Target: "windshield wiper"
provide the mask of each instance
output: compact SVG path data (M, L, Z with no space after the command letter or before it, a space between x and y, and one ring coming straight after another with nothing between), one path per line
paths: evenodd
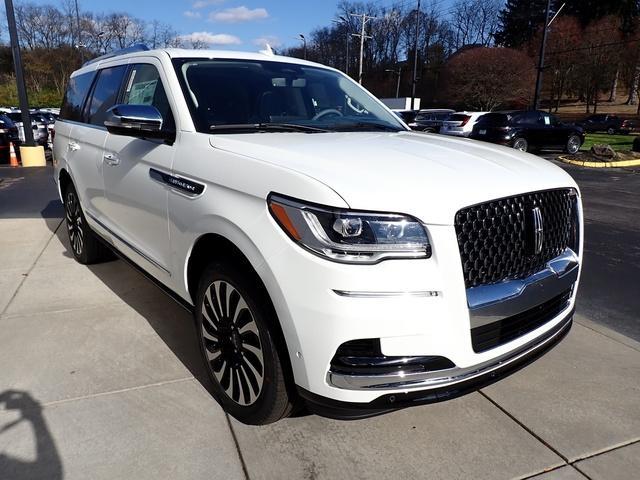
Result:
M260 132L265 132L269 131L276 132L295 132L316 133L327 132L330 130L306 125L286 123L278 123L270 122L268 123L236 124L230 124L210 125L210 132L227 133Z
M354 123L336 124L329 127L331 130L340 131L386 131L395 132L404 131L404 129L386 124L373 122L356 122Z

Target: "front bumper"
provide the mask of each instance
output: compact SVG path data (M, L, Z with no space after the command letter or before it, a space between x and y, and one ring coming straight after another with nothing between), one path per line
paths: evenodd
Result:
M518 371L541 357L561 341L568 333L572 325L573 309L564 316L563 320L542 336L518 349L507 356L503 356L485 364L454 377L450 378L448 383L426 390L420 390L382 395L368 403L361 403L343 402L320 396L301 388L297 390L312 412L331 418L344 419L356 419L365 418L408 407L444 401L459 397L488 386Z

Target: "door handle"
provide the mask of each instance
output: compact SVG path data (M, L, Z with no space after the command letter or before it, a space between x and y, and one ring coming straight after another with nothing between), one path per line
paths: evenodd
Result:
M120 160L117 155L109 153L103 155L103 158L106 163L112 166L114 166L119 165L120 161Z
M80 145L77 142L73 141L69 141L68 146L69 150L74 151L76 151L80 149Z

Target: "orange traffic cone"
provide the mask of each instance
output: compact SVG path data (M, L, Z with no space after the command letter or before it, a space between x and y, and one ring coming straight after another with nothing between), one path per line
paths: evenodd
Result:
M10 142L10 165L14 167L18 167L19 165L17 156L15 151L13 142Z

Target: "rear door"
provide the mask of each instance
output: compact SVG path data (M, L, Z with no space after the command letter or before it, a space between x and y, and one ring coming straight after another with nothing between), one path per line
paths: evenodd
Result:
M63 102L59 119L56 124L56 138L54 144L54 156L59 162L66 161L70 173L73 179L80 200L85 212L96 212L95 204L100 203L100 199L103 195L103 183L101 173L94 164L83 157L84 151L77 137L83 137L84 125L83 110L95 77L96 72L92 71L74 76L69 81Z
M547 147L555 147L557 148L566 145L568 138L569 129L563 126L562 125L555 116L547 113L541 113L541 122L543 126L543 138Z
M108 202L107 219L109 228L116 234L119 248L157 278L166 283L171 275L167 209L169 189L168 185L157 180L171 171L175 148L173 144L154 139L144 139L120 135L109 134L106 143L103 154L104 185ZM124 104L153 105L163 116L163 128L175 134L176 129L171 104L164 86L167 82L160 63L154 59L130 66L119 103Z

